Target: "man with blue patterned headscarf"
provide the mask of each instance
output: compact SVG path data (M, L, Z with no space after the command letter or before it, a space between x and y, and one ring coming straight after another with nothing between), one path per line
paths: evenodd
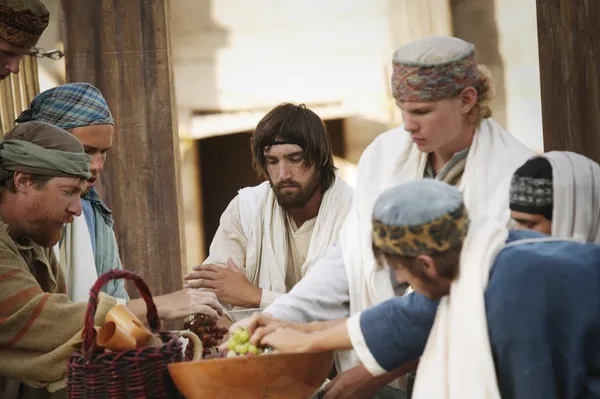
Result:
M30 109L23 112L15 122L21 123L31 121L43 121L69 131L81 141L87 154L91 155L90 170L92 176L87 182L87 188L82 198L82 204L84 216L67 227L60 244L60 254L59 258L72 282L69 292L73 300L85 300L89 292L89 284L94 282L98 275L115 268L122 268L113 232L113 220L110 210L101 200L94 187L103 169L107 151L111 147L114 127L114 120L106 102L98 89L87 83L74 83L60 86L46 91L33 98ZM103 290L110 295L127 300L128 296L124 288L124 284L121 280L107 284ZM74 264L90 265L95 262L97 273L73 268ZM84 239L85 235L78 234L78 226L83 227L85 221L91 240Z
M107 153L111 147L114 131L114 121L107 103L98 89L89 83L70 83L47 90L34 98L29 108L20 115L16 122L40 121L52 124L66 130L79 139L86 153L91 156L90 167L91 178L87 180L87 186L81 201L84 217L77 217L66 227L58 249L60 262L65 271L69 296L75 301L88 301L89 290L99 275L110 270L122 268L116 240L113 229L113 218L110 210L102 201L94 187L103 169ZM209 292L189 289L176 292L154 298L160 317L164 319L180 319L196 313L203 313L216 317L221 310L215 295ZM146 307L141 299L129 300L122 280L105 285L103 292L127 302L128 307L139 316L145 317Z

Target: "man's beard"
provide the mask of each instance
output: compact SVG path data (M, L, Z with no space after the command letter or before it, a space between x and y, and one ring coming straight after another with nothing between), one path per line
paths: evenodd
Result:
M28 222L30 226L29 233L28 231L27 237L40 246L48 248L52 247L59 242L62 232L65 223L69 223L73 220L65 220L68 218L59 218L51 215L49 211L40 203L32 205L28 212Z
M319 189L320 183L320 176L316 173L306 187L303 187L298 183L294 181L289 181L281 182L275 186L271 181L271 185L274 190L276 198L280 206L285 209L299 209L303 208ZM283 192L283 187L289 187L292 186L298 188L291 192Z

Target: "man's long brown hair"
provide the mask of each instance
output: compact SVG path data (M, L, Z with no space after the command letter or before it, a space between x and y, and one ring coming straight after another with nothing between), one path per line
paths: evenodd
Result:
M316 164L316 171L320 177L320 187L323 193L335 182L335 170L331 144L327 130L323 122L318 115L303 105L298 105L290 103L282 103L265 115L258 124L251 137L251 146L253 158L253 166L257 172L268 179L264 149L269 147L276 141L283 141L300 146L303 150L304 164L308 169Z

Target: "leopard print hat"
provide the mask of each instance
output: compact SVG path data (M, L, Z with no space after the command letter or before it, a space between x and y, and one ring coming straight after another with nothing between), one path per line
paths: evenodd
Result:
M376 201L373 212L373 227L372 234L373 246L387 254L414 257L421 255L433 255L457 247L461 245L467 233L469 224L469 216L463 202L461 192L455 187L434 179L421 179L402 184L388 189L381 194Z

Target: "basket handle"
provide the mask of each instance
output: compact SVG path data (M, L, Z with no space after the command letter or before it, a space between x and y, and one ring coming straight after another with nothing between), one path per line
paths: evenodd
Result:
M90 290L90 295L87 306L83 334L83 353L90 357L94 354L96 347L96 331L94 327L94 320L97 309L99 292L103 286L112 280L121 279L125 279L133 281L140 293L146 305L147 309L146 317L150 327L153 332L159 331L161 326L156 306L153 300L152 295L148 287L140 275L126 270L112 270L101 275Z
M187 330L183 330L181 331L173 331L171 332L182 337L187 338L194 344L194 353L192 359L192 361L202 360L203 346L202 342L199 338L194 332Z

